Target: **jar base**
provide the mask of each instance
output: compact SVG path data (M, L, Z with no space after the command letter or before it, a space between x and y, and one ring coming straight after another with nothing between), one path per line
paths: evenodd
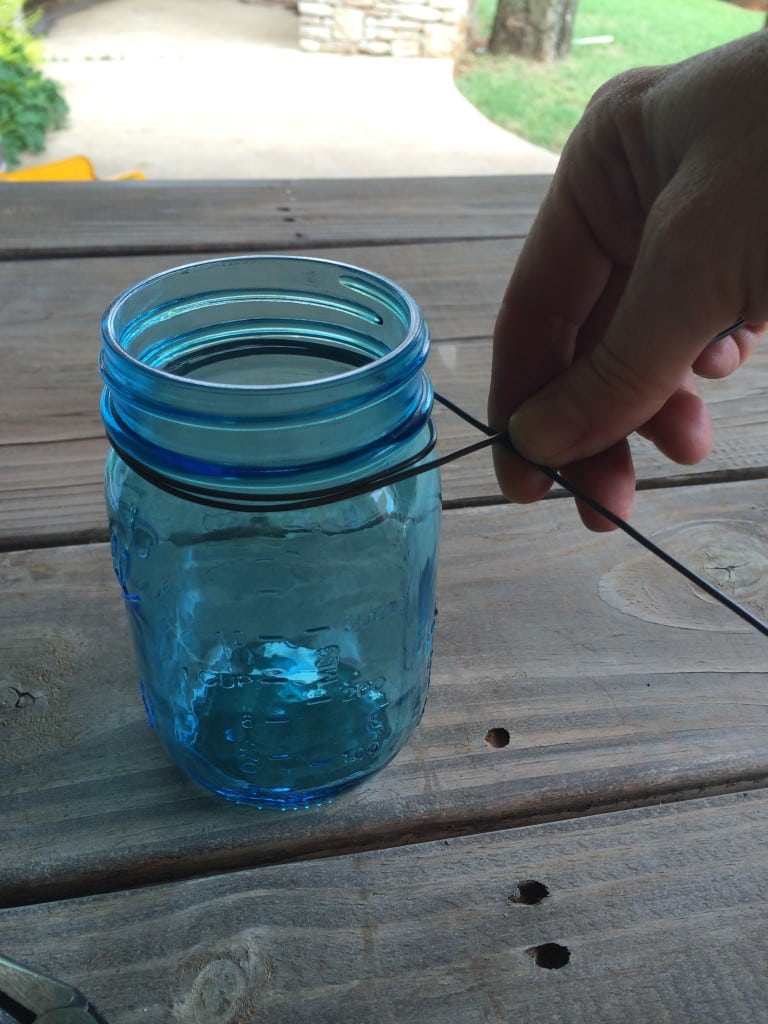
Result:
M187 778L208 792L231 803L252 807L258 810L288 811L295 810L308 810L331 804L337 797L371 779L380 771L386 767L399 751L395 751L388 759L372 769L330 785L309 790L291 790L283 793L277 790L247 789L215 784L198 776L187 768L177 765Z

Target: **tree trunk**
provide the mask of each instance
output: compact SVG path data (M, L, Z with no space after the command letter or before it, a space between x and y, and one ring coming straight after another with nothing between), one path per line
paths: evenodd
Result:
M490 53L508 53L543 61L550 61L566 57L570 53L574 18L578 0L499 0L489 45Z

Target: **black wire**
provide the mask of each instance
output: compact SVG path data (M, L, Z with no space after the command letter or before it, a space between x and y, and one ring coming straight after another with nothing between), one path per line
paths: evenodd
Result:
M436 399L466 420L489 434L488 442L505 446L516 456L535 468L566 490L575 498L591 507L642 546L752 626L764 635L768 636L768 625L743 606L660 547L626 521L614 513L565 477L558 471L526 459L514 446L506 433L493 434L491 428L477 421L450 402L435 394ZM717 337L725 337L735 326Z
M270 495L268 501L246 492L234 493L227 497L220 491L187 485L149 468L130 456L110 438L117 454L135 471L154 485L180 498L211 507L255 513L288 511L321 506L374 491L440 467L465 456L498 443L561 486L575 498L592 508L635 541L764 635L768 637L768 624L681 562L554 469L528 460L515 448L506 432L497 432L446 397L435 392L435 400L486 436L484 439L433 459L427 458L435 444L434 431L423 449L414 456L381 473L368 476L353 482L312 492ZM717 334L710 343L721 340L746 322L742 319Z
M710 340L709 344L713 344L713 343L723 339L736 330L746 325L746 319L741 318L729 327L719 332Z
M764 635L768 637L768 624L726 594L714 585L668 553L631 525L567 479L560 472L526 459L518 452L506 435L497 435L502 443L514 454L543 473L570 493L573 497L590 506L642 546L752 626Z
M494 438L494 443L501 443L519 458L531 465L567 491L574 497L602 515L631 538L764 635L768 637L768 625L762 620L707 580L668 553L631 525L563 476L560 472L527 459L519 453L505 433L497 433ZM711 339L710 344L721 340L745 324L745 319L740 319L729 327L719 332ZM490 432L490 428L473 422L486 432ZM470 423L474 420L464 416Z
M135 472L154 486L174 496L203 506L231 511L270 513L317 507L360 495L425 471L430 468L442 464L441 460L423 462L436 445L436 434L433 427L428 440L421 450L386 471L333 487L304 492L272 492L265 496L247 491L225 490L185 482L161 471L148 466L130 454L107 432L110 443L118 456ZM478 448L490 442L481 442ZM459 452L450 457L459 457Z
M447 408L455 414L480 431L491 437L500 437L505 435L498 435L493 429L464 410L446 397L435 391L434 396L435 400Z

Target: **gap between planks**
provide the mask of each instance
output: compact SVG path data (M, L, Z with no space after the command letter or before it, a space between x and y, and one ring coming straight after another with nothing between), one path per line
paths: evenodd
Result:
M667 792L662 789L648 796L618 800L586 800L582 806L570 799L559 805L551 805L546 813L523 814L512 820L503 815L494 821L453 821L442 830L434 823L420 821L414 829L368 834L358 833L354 845L340 842L312 850L291 851L290 844L267 855L251 857L245 849L228 855L223 849L200 855L188 861L172 856L147 861L130 869L111 870L100 873L94 870L88 875L37 884L14 895L7 892L0 896L0 911L164 885L232 874L250 869L266 868L423 845L430 843L519 830L537 826L617 814L660 806L689 803L723 796L768 790L768 773L757 776L736 776L707 785L697 784L684 789L678 784Z
M231 242L212 243L201 246L199 242L182 243L174 242L173 244L149 243L125 246L118 251L103 249L97 246L86 248L59 246L34 251L10 250L0 255L0 263L41 262L73 258L82 259L92 258L118 260L133 257L145 257L183 255L197 255L205 259L224 254L244 255L251 251L243 246L242 242ZM334 251L340 249L353 250L359 248L387 248L395 245L408 246L437 246L449 243L477 243L477 235L455 235L438 238L430 236L381 238L362 236L351 241L347 239L327 240L316 242L301 233L293 240L272 243L267 250L251 250L260 254L268 254L286 252L303 252L310 248L314 251ZM490 243L524 239L527 233L518 232L484 236L481 241Z
M636 481L636 492L644 492L701 486L722 483L734 483L768 479L768 465L735 470L720 469L689 474L684 476L651 478ZM65 531L32 537L16 537L12 535L0 539L0 554L28 550L34 550L95 544L109 542L109 530L105 525L101 528L88 528L83 530ZM444 512L514 504L499 492L491 494L443 499L442 508ZM559 487L553 488L541 501L569 499L571 494Z

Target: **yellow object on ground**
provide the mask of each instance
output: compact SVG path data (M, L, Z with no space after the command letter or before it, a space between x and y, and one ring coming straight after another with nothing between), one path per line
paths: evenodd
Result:
M0 181L42 182L93 181L99 180L89 159L84 156L76 156L65 159L43 164L17 171L0 172ZM146 177L141 171L130 171L104 180L142 180Z

